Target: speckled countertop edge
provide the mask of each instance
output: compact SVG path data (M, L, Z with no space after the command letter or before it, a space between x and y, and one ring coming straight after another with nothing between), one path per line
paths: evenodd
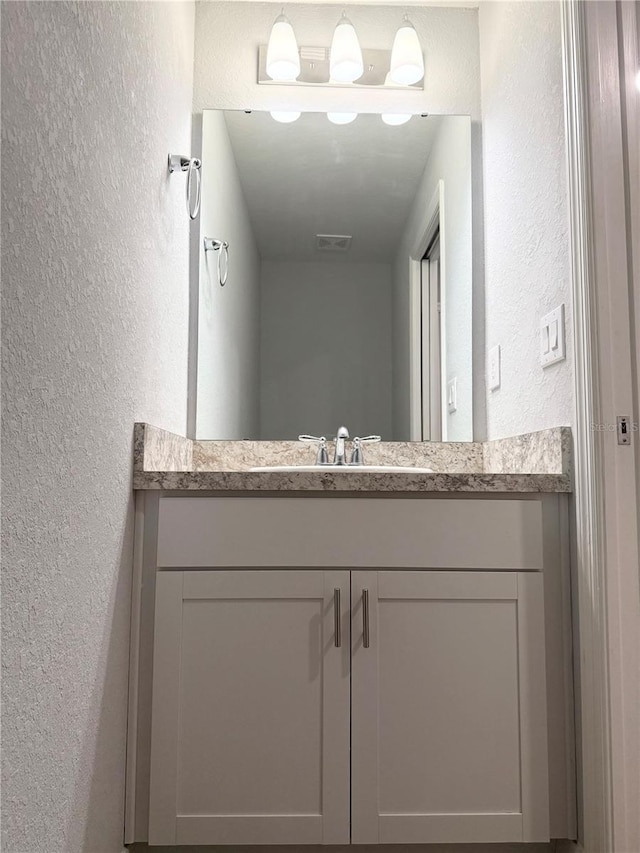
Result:
M409 473L343 472L338 470L311 472L253 472L248 469L246 454L250 444L252 457L260 443L236 442L243 446L237 470L193 470L196 465L194 447L197 443L145 424L136 424L134 436L134 463L133 488L143 490L247 492L390 492L419 493L434 492L559 493L572 491L571 459L570 448L571 437L569 428L561 427L542 432L485 443L468 443L461 456L461 470L418 474ZM472 470L479 459L494 470ZM448 465L455 464L450 448L443 446ZM409 443L397 443L398 452L406 454ZM532 472L517 470L527 463L531 464ZM428 449L431 455L438 454L439 449L433 446ZM272 443L271 452L274 444L296 447L295 443ZM151 467L166 468L173 470L147 470ZM388 456L393 443L386 443ZM504 446L504 455L499 453L500 445Z
M325 472L239 472L217 471L171 472L139 472L134 474L133 489L160 490L256 491L389 492L530 492L538 493L571 492L571 478L565 474L506 474L484 473L434 473L430 474Z

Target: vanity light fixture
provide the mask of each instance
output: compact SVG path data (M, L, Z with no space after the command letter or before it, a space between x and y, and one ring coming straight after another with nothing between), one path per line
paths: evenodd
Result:
M270 114L273 119L281 123L285 123L285 124L294 122L300 117L301 113L300 111L271 111Z
M418 34L406 15L395 35L393 49L361 48L355 28L343 11L334 31L330 47L297 45L293 27L282 11L273 25L268 43L258 46L258 84L265 85L311 86L316 87L381 89L418 90L424 89L424 62Z
M424 61L420 43L416 30L405 13L402 25L398 30L395 37L392 49L389 76L394 83L404 85L412 85L422 80L424 76Z
M266 73L275 81L287 82L296 80L300 73L300 55L293 27L282 10L281 14L277 17L272 27L267 49L266 66Z
M406 123L412 118L412 114L382 114L381 117L384 123L390 126L398 126L402 125Z
M340 125L344 125L348 124L352 122L357 118L358 114L357 112L350 113L332 112L328 112L327 117L332 124Z
M362 53L357 35L354 27L343 11L340 19L335 29L330 50L330 81L335 81L341 83L352 83L364 74L364 65Z

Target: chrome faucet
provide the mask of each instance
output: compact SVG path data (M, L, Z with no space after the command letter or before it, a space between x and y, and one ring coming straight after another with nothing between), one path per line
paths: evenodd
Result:
M346 459L345 439L349 439L349 433L347 427L341 426L338 430L336 437L335 448L334 465L341 466L347 464Z
M319 437L308 435L300 435L299 440L306 443L314 444L318 446L316 461L316 465L327 466L325 465L344 466L348 465L359 466L364 465L363 448L364 443L379 442L382 437L375 435L367 436L362 438L358 437L354 438L351 460L347 463L346 442L349 438L349 431L344 425L338 429L335 441L335 453L333 462L329 463L327 441L324 436Z

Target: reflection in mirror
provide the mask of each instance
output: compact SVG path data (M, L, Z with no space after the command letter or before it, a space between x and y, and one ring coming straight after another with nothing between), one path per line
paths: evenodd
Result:
M293 123L278 123L268 112L210 111L203 112L203 186L200 224L197 403L196 430L198 439L295 439L301 432L330 437L345 423L353 435L381 434L384 440L472 440L472 330L471 163L470 119L465 116L414 116L402 125L388 125L380 115L361 114L347 124L335 124L323 113L304 113ZM204 252L204 238L228 242L228 278L220 288L216 252Z

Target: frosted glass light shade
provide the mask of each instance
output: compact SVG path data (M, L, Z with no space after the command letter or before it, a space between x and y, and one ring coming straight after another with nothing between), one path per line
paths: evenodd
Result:
M355 82L364 72L364 66L362 53L355 29L344 13L335 29L330 50L330 76L332 80L343 83Z
M423 79L424 75L424 61L418 35L412 24L406 18L396 34L392 48L389 77L394 83L402 85L411 85Z
M350 123L354 121L357 117L358 113L350 113L328 112L327 117L329 121L337 125L345 125Z
M384 123L391 126L398 126L402 125L406 123L412 118L412 114L382 114L381 118Z
M301 113L300 111L271 111L270 114L273 119L281 123L291 123L295 121L300 117Z
M281 14L273 24L267 48L266 67L266 72L273 80L282 81L293 81L299 76L301 68L298 46L292 26L284 14Z
M636 88L640 91L640 70L638 70L635 79Z

